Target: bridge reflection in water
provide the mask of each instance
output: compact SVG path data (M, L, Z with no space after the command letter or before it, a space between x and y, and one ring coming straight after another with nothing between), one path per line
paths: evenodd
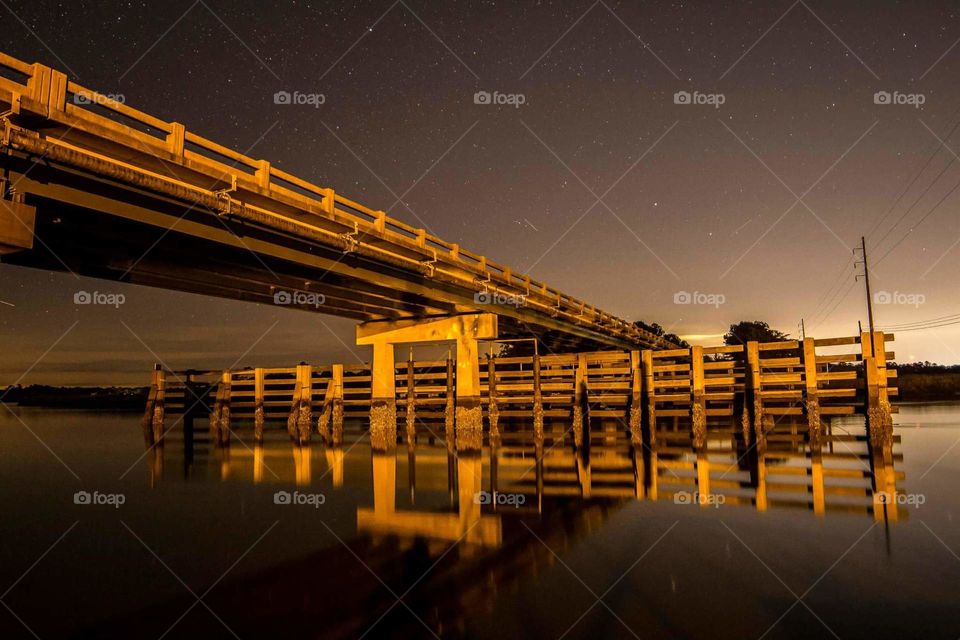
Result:
M325 495L321 510L305 509L305 535L322 535L333 508L356 513L356 536L317 553L221 589L216 607L249 630L274 628L278 616L289 622L293 638L322 630L324 637L359 637L385 609L383 585L395 585L397 597L426 572L432 575L403 601L417 617L397 607L384 613L383 629L396 637L425 637L424 623L441 635L452 630L466 631L469 618L493 611L498 594L518 586L525 578L539 574L618 511L635 503L657 501L680 515L692 513L723 514L713 509L808 510L812 517L852 513L892 523L908 514L893 498L904 475L894 467L902 462L897 433L883 450L873 450L862 417L830 419L819 451L807 446L806 421L781 421L769 432L764 450L742 445L732 428L728 438L713 431L705 448L695 449L689 425L677 424L658 429L653 445L635 447L623 430L594 430L581 448L504 445L459 455L439 440L386 453L372 450L364 437L336 446L297 446L281 433L258 444L237 439L225 447L209 440L205 431L192 444L173 437L149 448L151 483L200 480L258 484L284 495ZM357 581L358 557L369 570L372 582ZM349 580L318 579L342 571L353 574Z

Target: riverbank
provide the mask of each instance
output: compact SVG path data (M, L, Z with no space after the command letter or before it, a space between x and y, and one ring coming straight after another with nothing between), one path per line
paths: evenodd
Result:
M24 406L69 409L98 409L120 411L143 411L149 390L145 387L57 387L42 385L31 385L26 387L10 387L0 393L3 403Z

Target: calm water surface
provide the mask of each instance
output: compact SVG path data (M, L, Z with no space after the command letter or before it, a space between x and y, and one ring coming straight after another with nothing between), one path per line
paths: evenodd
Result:
M817 509L807 470L799 474L801 489L780 481L796 463L774 457L767 461L767 509L758 509L756 492L738 485L748 471L711 458L711 496L707 505L691 504L694 455L661 452L658 488L636 484L628 452L597 448L588 469L569 450L549 450L540 466L530 451L509 450L455 459L441 446L420 446L412 457L402 444L395 456L374 455L363 442L336 451L317 445L300 451L278 435L259 449L235 441L227 452L197 442L191 461L181 439L168 440L161 453L145 451L138 416L15 408L0 411L0 604L0 638L379 638L383 637L554 638L959 638L960 630L960 403L902 406L894 451L900 506L873 513L861 487L868 468L859 456L835 464L825 458L829 490ZM487 498L495 480L501 504L478 504ZM852 421L836 426L835 433L863 431ZM103 504L77 504L77 492ZM839 457L858 444L837 443Z

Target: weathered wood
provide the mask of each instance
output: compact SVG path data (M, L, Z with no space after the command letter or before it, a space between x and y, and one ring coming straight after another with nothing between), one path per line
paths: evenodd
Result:
M695 345L690 349L691 369L691 423L692 435L695 448L700 449L706 447L706 437L707 425L703 350L702 346Z
M489 439L491 447L497 447L500 443L499 414L497 392L496 356L488 355L488 409Z
M451 355L448 353L446 360L446 382L444 414L445 436L446 442L449 450L453 450L455 443L455 400L454 367Z
M755 341L748 341L747 346L747 361L748 371L746 376L748 400L744 405L750 408L753 428L753 441L759 453L764 453L766 446L766 436L764 428L765 419L762 393L763 389L759 351L759 343Z
M641 447L643 442L641 422L642 414L641 403L642 381L641 363L640 365L641 356L639 351L630 351L631 388L628 423L631 436L631 442L634 447Z
M653 361L653 352L645 349L642 353L642 364L644 383L643 388L645 413L643 422L647 435L647 442L649 447L653 447L656 443L656 418L657 414L656 405L656 396L655 375Z
M264 368L255 368L254 373L254 437L256 442L262 442L265 424L264 401Z
M543 446L544 440L544 421L541 382L541 367L539 354L535 353L532 359L533 383L533 412L534 440L535 446L539 447Z
M805 387L805 409L808 425L808 436L811 449L818 452L822 446L823 429L820 414L817 361L815 347L815 342L813 338L805 338L803 342L803 356Z
M288 433L293 441L302 445L310 441L312 417L312 366L304 364L297 365L294 391L292 397L291 406L289 410L287 424Z
M332 367L332 375L331 384L333 385L332 404L332 441L335 447L341 445L343 441L344 413L344 368L342 364L334 364Z
M586 392L587 376L587 363L585 354L578 354L575 376L575 390L573 408L573 425L574 443L577 450L583 447L584 437L584 424L588 419L588 411L584 411L587 404Z
M416 401L415 378L415 365L411 348L407 363L406 413L406 441L409 448L415 446L416 438Z

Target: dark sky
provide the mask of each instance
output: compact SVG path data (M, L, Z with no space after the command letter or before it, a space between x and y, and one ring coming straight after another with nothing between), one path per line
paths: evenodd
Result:
M459 2L385 1L357 3L201 1L123 2L1 1L4 52L59 68L88 88L122 95L128 104L378 208L631 320L655 321L695 342L716 343L730 322L759 318L794 336L801 316L813 336L852 335L866 311L862 285L854 282L851 248L867 234L875 291L893 301L875 308L879 326L912 323L958 314L957 273L960 262L960 159L960 133L948 137L960 116L960 18L951 2ZM158 358L173 368L355 360L369 355L353 345L352 323L344 320L0 265L0 383L26 383L142 383ZM897 358L960 362L960 324L897 334ZM121 308L74 305L77 290L124 293ZM277 91L324 94L323 105L276 105ZM474 104L477 91L522 95L522 106ZM677 91L722 96L723 105L674 103ZM878 91L921 97L922 106L874 103ZM676 304L678 292L696 293L695 301L723 304Z

